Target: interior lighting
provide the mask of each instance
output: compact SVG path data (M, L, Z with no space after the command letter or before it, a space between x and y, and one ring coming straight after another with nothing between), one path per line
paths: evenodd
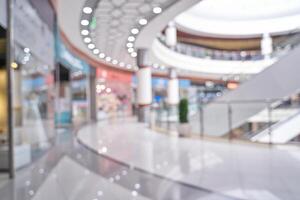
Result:
M88 45L89 50L90 49L94 49L95 47L95 45L91 43L91 44Z
M134 27L131 31L131 33L135 35L139 33L139 29L135 28Z
M135 41L135 37L133 36L129 36L128 39L129 42L134 42Z
M89 25L89 21L87 20L82 20L81 23L81 25L85 26Z
M103 59L104 57L105 59L105 54L103 53L101 53L100 52L99 57Z
M134 49L132 48L128 48L128 52L131 53L135 52L134 51Z
M111 93L112 89L111 91L111 88L107 88L106 91L107 93Z
M162 8L160 7L154 7L153 9L153 13L156 14L160 14L162 12Z
M24 48L24 52L26 53L30 53L30 49L28 48Z
M85 44L86 43L90 43L92 41L91 38L87 37L85 38L84 39Z
M117 60L113 60L112 63L112 64L117 65L118 63L118 61Z
M139 24L142 25L146 25L148 23L147 19L143 18L139 20Z
M106 60L108 62L112 61L111 60L111 57L106 57L105 61Z
M120 63L119 64L120 67L124 67L125 65L126 64L122 62Z
M81 34L85 36L89 34L89 31L87 30L83 30L82 29Z
M15 62L13 62L12 61L11 66L13 69L17 69L18 68L18 64Z
M133 57L137 57L137 53L136 52L132 52L131 55Z
M99 54L100 53L99 49L94 49L93 52L95 54Z
M90 7L84 7L83 10L84 13L87 14L91 14L93 11L94 10Z
M127 47L129 48L133 48L134 44L133 46L133 43L127 43Z
M125 67L128 69L131 69L132 67L133 66L129 64Z

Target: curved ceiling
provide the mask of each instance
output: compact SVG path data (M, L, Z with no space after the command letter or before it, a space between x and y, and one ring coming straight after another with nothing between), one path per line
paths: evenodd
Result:
M300 0L203 0L203 1L187 11L183 13L176 18L176 22L181 30L196 34L215 36L222 37L222 35L227 37L256 36L265 33L282 33L296 29L300 27Z

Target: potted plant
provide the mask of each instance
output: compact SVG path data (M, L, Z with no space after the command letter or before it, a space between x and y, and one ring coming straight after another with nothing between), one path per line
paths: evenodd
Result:
M191 129L189 123L188 117L189 113L188 103L188 99L181 99L179 105L179 121L180 123L178 127L178 131L180 136L189 136Z

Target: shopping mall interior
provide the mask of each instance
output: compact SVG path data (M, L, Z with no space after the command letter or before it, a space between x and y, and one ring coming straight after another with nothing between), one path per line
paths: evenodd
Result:
M232 200L300 200L300 46L300 0L0 0L0 200Z

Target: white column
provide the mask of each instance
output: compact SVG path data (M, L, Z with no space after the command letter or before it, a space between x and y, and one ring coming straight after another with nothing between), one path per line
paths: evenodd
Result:
M147 122L149 121L150 113L150 107L152 103L152 77L151 68L147 66L146 62L147 50L143 49L139 49L138 52L137 62L139 69L137 73L137 94L138 114L138 118L140 122Z
M166 27L166 33L165 31L166 37L166 44L170 47L175 47L177 43L177 30L174 22L170 22L168 25L167 29Z
M170 105L176 105L178 104L180 100L179 99L179 83L176 72L174 69L171 69L170 71L170 75L168 83L168 88L167 93L168 95L167 99L167 103Z
M270 58L271 53L272 55L273 49L273 42L271 37L269 33L265 33L264 32L263 37L261 41L261 50L262 54L266 59Z
M138 70L137 75L138 82L137 83L137 102L139 106L146 106L151 104L152 102L152 94L151 69L150 67L143 67Z

